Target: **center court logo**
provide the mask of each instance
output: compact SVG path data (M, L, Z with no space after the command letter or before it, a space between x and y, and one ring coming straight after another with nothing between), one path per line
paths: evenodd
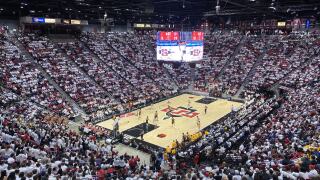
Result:
M166 113L166 117L165 115L164 120L167 119L171 118L172 117L183 117L192 118L198 115L199 115L199 114L196 109L183 107L181 106L180 106L176 108L171 107L170 109L169 107L162 110L161 111Z

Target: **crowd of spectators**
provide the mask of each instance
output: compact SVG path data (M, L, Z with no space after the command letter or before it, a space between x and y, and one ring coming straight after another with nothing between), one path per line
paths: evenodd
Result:
M59 46L67 53L68 57L76 63L80 69L81 69L86 73L114 98L120 102L122 106L118 106L117 109L112 109L112 111L121 112L125 110L129 110L131 108L130 104L137 102L139 99L139 91L135 88L132 85L122 78L115 72L104 63L93 57L91 53L87 50L83 44L77 41L75 42L59 43ZM103 118L104 113L96 112L98 113L94 113L92 119L99 119Z
M222 69L234 53L240 42L243 36L235 32L216 32L211 34L210 34L205 37L204 50L206 52L204 55L204 60L200 62L200 67L196 68L196 77L194 86L196 90L204 91L208 91L212 84L218 84L216 91L223 91L221 83L216 81L216 79Z
M204 44L204 51L209 53L204 53L204 60L200 63L200 67L196 69L196 79L195 88L201 91L208 91L208 87L210 83L214 83L214 80L227 62L231 57L236 49L241 40L242 36L236 33L227 33L217 32L206 36Z
M310 83L311 82L316 81L320 79L320 57L319 55L309 60L311 61L304 66L304 67L296 69L280 82L281 85L292 88L298 88Z
M33 101L42 105L48 108L52 111L58 114L66 116L72 116L74 113L70 105L62 97L59 92L55 90L53 86L49 84L48 80L44 78L40 72L34 65L31 61L23 57L18 47L11 42L8 36L1 34L0 41L0 66L1 70L0 73L1 80L4 86L20 96L29 98Z
M183 90L184 89L188 89L193 83L192 79L191 68L189 64L187 63L169 64L165 64L165 62L162 66L167 69L168 74L172 77L172 80L174 80L178 87Z
M112 113L112 109L116 106L118 106L117 102L112 98L107 95L104 90L94 84L88 77L84 75L72 61L66 57L66 56L59 47L58 47L45 36L41 36L37 34L20 34L18 38L24 45L29 53L31 53L33 57L42 67L57 83L64 91L68 93L70 97L76 101L85 112L89 114L95 112L99 110L105 110L106 113Z
M4 109L9 106L9 105L18 101L19 97L14 93L10 91L9 90L2 87L0 87L0 99L1 103L0 106L3 110Z
M0 165L1 179L6 179L10 180L15 179L61 179L65 180L70 179L110 179L130 177L133 175L140 175L141 171L148 172L145 166L139 166L139 158L126 155L119 155L112 144L101 143L97 140L100 136L98 132L100 130L88 125L84 128L92 129L92 132L86 131L87 133L80 134L75 131L68 128L67 120L55 116L33 103L25 101L21 101L5 106L2 104L1 108L0 147ZM109 134L103 134L105 138ZM11 97L7 93L6 97Z
M290 72L295 69L303 65L308 60L314 56L315 50L319 48L319 39L305 35L277 35L270 37L269 47L264 57L263 56L262 62L255 70L249 82L246 86L248 90L255 91L262 87L267 88L274 84L286 76Z
M59 46L64 49L71 60L72 60L91 77L109 93L115 98L120 100L123 103L128 103L131 101L135 101L139 93L137 90L132 88L132 86L113 71L105 64L93 58L91 54L80 42L69 42L67 43L60 43Z
M218 82L220 82L224 92L229 95L235 95L246 77L258 59L258 58L263 52L264 48L266 48L267 41L268 40L263 37L262 37L251 36L247 37L244 43L240 48L239 52L238 53L235 57L227 66L223 73L218 78Z

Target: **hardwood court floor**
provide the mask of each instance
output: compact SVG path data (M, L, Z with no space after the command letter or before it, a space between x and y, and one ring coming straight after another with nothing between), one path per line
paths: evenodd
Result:
M187 94L183 94L176 97L142 108L140 120L137 115L138 111L134 111L121 116L119 126L120 133L145 122L148 115L149 119L149 123L159 127L143 135L144 141L164 148L171 144L173 140L182 141L182 133L187 133L192 134L198 132L199 129L197 125L197 114L200 119L200 128L203 129L231 112L232 106L238 108L243 104L241 103L222 99L218 99L208 104L201 103L195 101L202 100L208 100L201 96ZM110 119L96 124L109 129L113 129L113 120ZM170 115L175 116L175 125L172 127ZM158 121L154 122L155 111L158 111ZM158 134L164 134L167 136L162 138L158 137ZM205 105L207 105L208 109L206 114L204 113ZM168 105L172 107L168 116ZM191 108L188 107L189 100Z

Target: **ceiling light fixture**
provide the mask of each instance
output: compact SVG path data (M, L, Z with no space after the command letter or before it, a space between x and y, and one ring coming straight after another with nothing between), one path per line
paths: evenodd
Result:
M107 13L105 12L104 16L104 20L108 19L107 18Z
M272 1L269 7L267 8L272 9L275 11L276 9L275 4L275 0L272 0Z
M216 14L219 14L220 10L219 0L217 0L217 4L215 8L216 8Z

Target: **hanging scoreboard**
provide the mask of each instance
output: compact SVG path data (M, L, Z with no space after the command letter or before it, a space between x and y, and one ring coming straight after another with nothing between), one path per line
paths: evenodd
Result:
M157 60L164 61L180 61L189 62L202 60L203 56L203 42L204 36L203 32L175 32L173 31L169 32L161 31L157 33Z

